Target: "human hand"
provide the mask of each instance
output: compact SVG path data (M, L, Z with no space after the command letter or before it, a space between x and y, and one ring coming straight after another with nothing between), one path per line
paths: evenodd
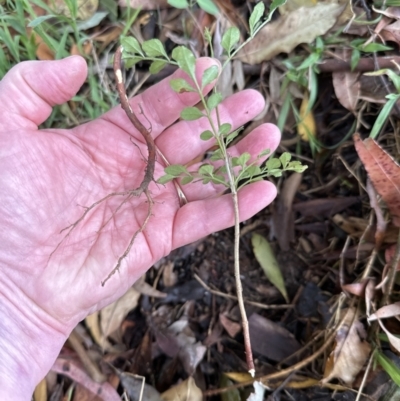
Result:
M138 149L146 156L146 147L141 136L130 123L123 110L118 106L96 120L70 130L56 129L38 130L38 126L49 117L52 106L68 101L79 89L86 77L86 64L82 58L75 56L60 61L26 62L15 66L0 83L0 186L0 297L0 400L11 396L15 401L28 399L36 385L51 367L62 345L75 325L89 314L116 300L153 264L172 250L233 224L233 209L231 195L220 195L222 188L214 185L192 184L182 187L189 202L181 208L174 184L163 186L152 183L150 188L154 202L153 213L144 233L137 237L133 247L116 274L102 287L100 283L107 276L126 247L132 235L142 223L147 211L144 197L131 199L118 210L106 226L99 230L125 198L116 196L94 208L63 242L54 254L50 256L65 234L60 234L61 230L78 219L85 210L80 206L89 206L107 194L136 188L143 178L145 162ZM150 124L157 146L171 164L186 164L211 146L198 138L208 124L202 120L176 122L182 109L197 102L197 95L192 93L176 94L169 86L169 79L186 76L181 71L177 72L130 101L132 108L147 128ZM263 108L264 101L258 92L247 90L226 99L220 107L221 120L237 128L256 116ZM240 220L248 219L272 201L276 194L276 188L269 182L259 181L244 188L239 192ZM280 138L279 130L269 123L260 126L229 151L232 156L247 151L254 155L267 148L275 150ZM197 64L197 77L214 62L210 59L200 59ZM157 160L155 179L164 174L162 160ZM139 104L145 116L139 114Z

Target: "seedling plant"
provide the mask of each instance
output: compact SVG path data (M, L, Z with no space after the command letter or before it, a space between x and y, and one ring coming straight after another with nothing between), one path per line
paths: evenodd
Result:
M133 196L145 195L148 206L147 215L141 226L133 235L125 251L119 258L116 265L102 283L104 285L120 267L123 260L129 253L138 234L144 230L152 214L153 201L148 186L154 179L153 175L157 151L151 134L151 130L143 126L130 106L126 94L122 77L121 60L125 60L125 68L129 68L140 61L150 62L150 73L157 73L169 64L180 67L187 75L187 79L179 78L170 80L171 88L178 93L187 92L197 93L200 99L202 109L195 107L186 107L181 114L181 119L190 121L202 118L208 119L209 129L201 133L200 138L205 141L210 141L210 146L217 145L210 157L197 168L190 168L179 164L166 166L164 175L157 180L157 184L164 185L173 180L178 187L197 182L218 184L230 191L233 203L235 224L234 257L234 267L238 301L242 320L246 358L249 372L254 376L255 370L251 349L248 325L242 294L242 287L240 277L239 255L240 221L239 216L238 191L247 184L269 177L280 177L284 171L302 172L307 168L297 161L291 161L290 153L284 153L278 158L272 157L263 165L262 160L270 153L269 149L261 149L258 155L254 158L247 152L235 157L230 156L228 146L239 135L240 129L232 131L232 126L221 121L218 108L224 97L215 88L208 97L203 94L205 87L219 78L220 69L215 65L205 70L199 83L196 78L195 73L196 58L190 49L178 45L169 56L160 40L152 39L141 43L133 37L124 37L121 41L122 46L117 49L114 59L114 69L121 105L131 122L142 135L147 144L148 152L144 177L139 187L133 190L109 194L87 208L78 221L66 228L68 236L93 208L113 196L121 196L125 197L115 212ZM257 33L270 19L274 10L285 1L277 0L272 3L268 17L263 22L264 4L261 2L256 5L249 19L249 38L239 45L240 33L238 28L234 27L229 28L222 37L221 44L227 56L221 68L226 67L239 50L253 38ZM204 36L213 56L212 36L206 28Z

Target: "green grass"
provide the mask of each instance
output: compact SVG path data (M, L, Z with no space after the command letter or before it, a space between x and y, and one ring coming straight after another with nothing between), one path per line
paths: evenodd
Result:
M117 6L115 0L100 0L99 8L94 16L86 21L81 21L77 18L78 12L78 5L77 0L65 0L70 15L58 15L41 0L0 0L0 80L17 63L28 60L37 60L37 47L33 33L37 34L54 54L54 59L61 59L70 55L71 49L74 44L81 50L85 41L90 40L93 29L99 25L103 28L111 24L119 23L123 30L123 35L128 34L138 14L138 10L128 9L121 15L117 15ZM94 53L100 60L102 56L100 46L97 42L93 40L93 50L90 54L84 55L89 67L89 73L87 79L78 95L68 104L54 108L53 113L43 126L47 128L54 127L60 127L67 128L95 118L102 114L117 104L117 95L104 85L97 71ZM35 11L37 6L45 10L45 15L39 17Z

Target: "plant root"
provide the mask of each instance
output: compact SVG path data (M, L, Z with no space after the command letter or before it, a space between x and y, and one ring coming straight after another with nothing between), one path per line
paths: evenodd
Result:
M68 231L50 255L50 257L54 254L59 247L72 232L85 218L89 212L102 203L114 196L126 196L126 197L107 220L102 224L98 231L99 232L103 229L121 208L125 204L133 197L139 197L143 194L146 195L148 207L146 216L142 224L133 234L125 250L118 259L115 266L108 275L101 283L102 287L119 270L122 262L129 254L137 236L144 231L151 217L154 203L148 188L151 182L154 181L154 174L156 158L156 148L154 140L151 135L151 127L147 130L137 117L130 106L122 78L121 65L122 53L123 49L120 45L115 52L113 67L116 80L116 85L122 108L133 125L140 133L143 137L146 143L148 151L148 157L147 157L144 177L138 188L131 190L111 193L87 207L81 217L72 224L60 231ZM144 114L142 108L140 108L141 114Z

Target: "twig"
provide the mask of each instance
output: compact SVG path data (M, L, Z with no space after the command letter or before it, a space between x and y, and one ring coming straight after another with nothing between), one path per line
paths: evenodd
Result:
M277 310L278 309L293 309L294 305L294 304L269 305L244 299L244 303L263 309L269 309L269 310L273 309ZM197 274L194 274L194 278L202 285L202 287L212 294L225 298L230 299L237 301L238 300L237 296L232 295L230 294L226 294L220 291L216 290L214 290L207 285Z

